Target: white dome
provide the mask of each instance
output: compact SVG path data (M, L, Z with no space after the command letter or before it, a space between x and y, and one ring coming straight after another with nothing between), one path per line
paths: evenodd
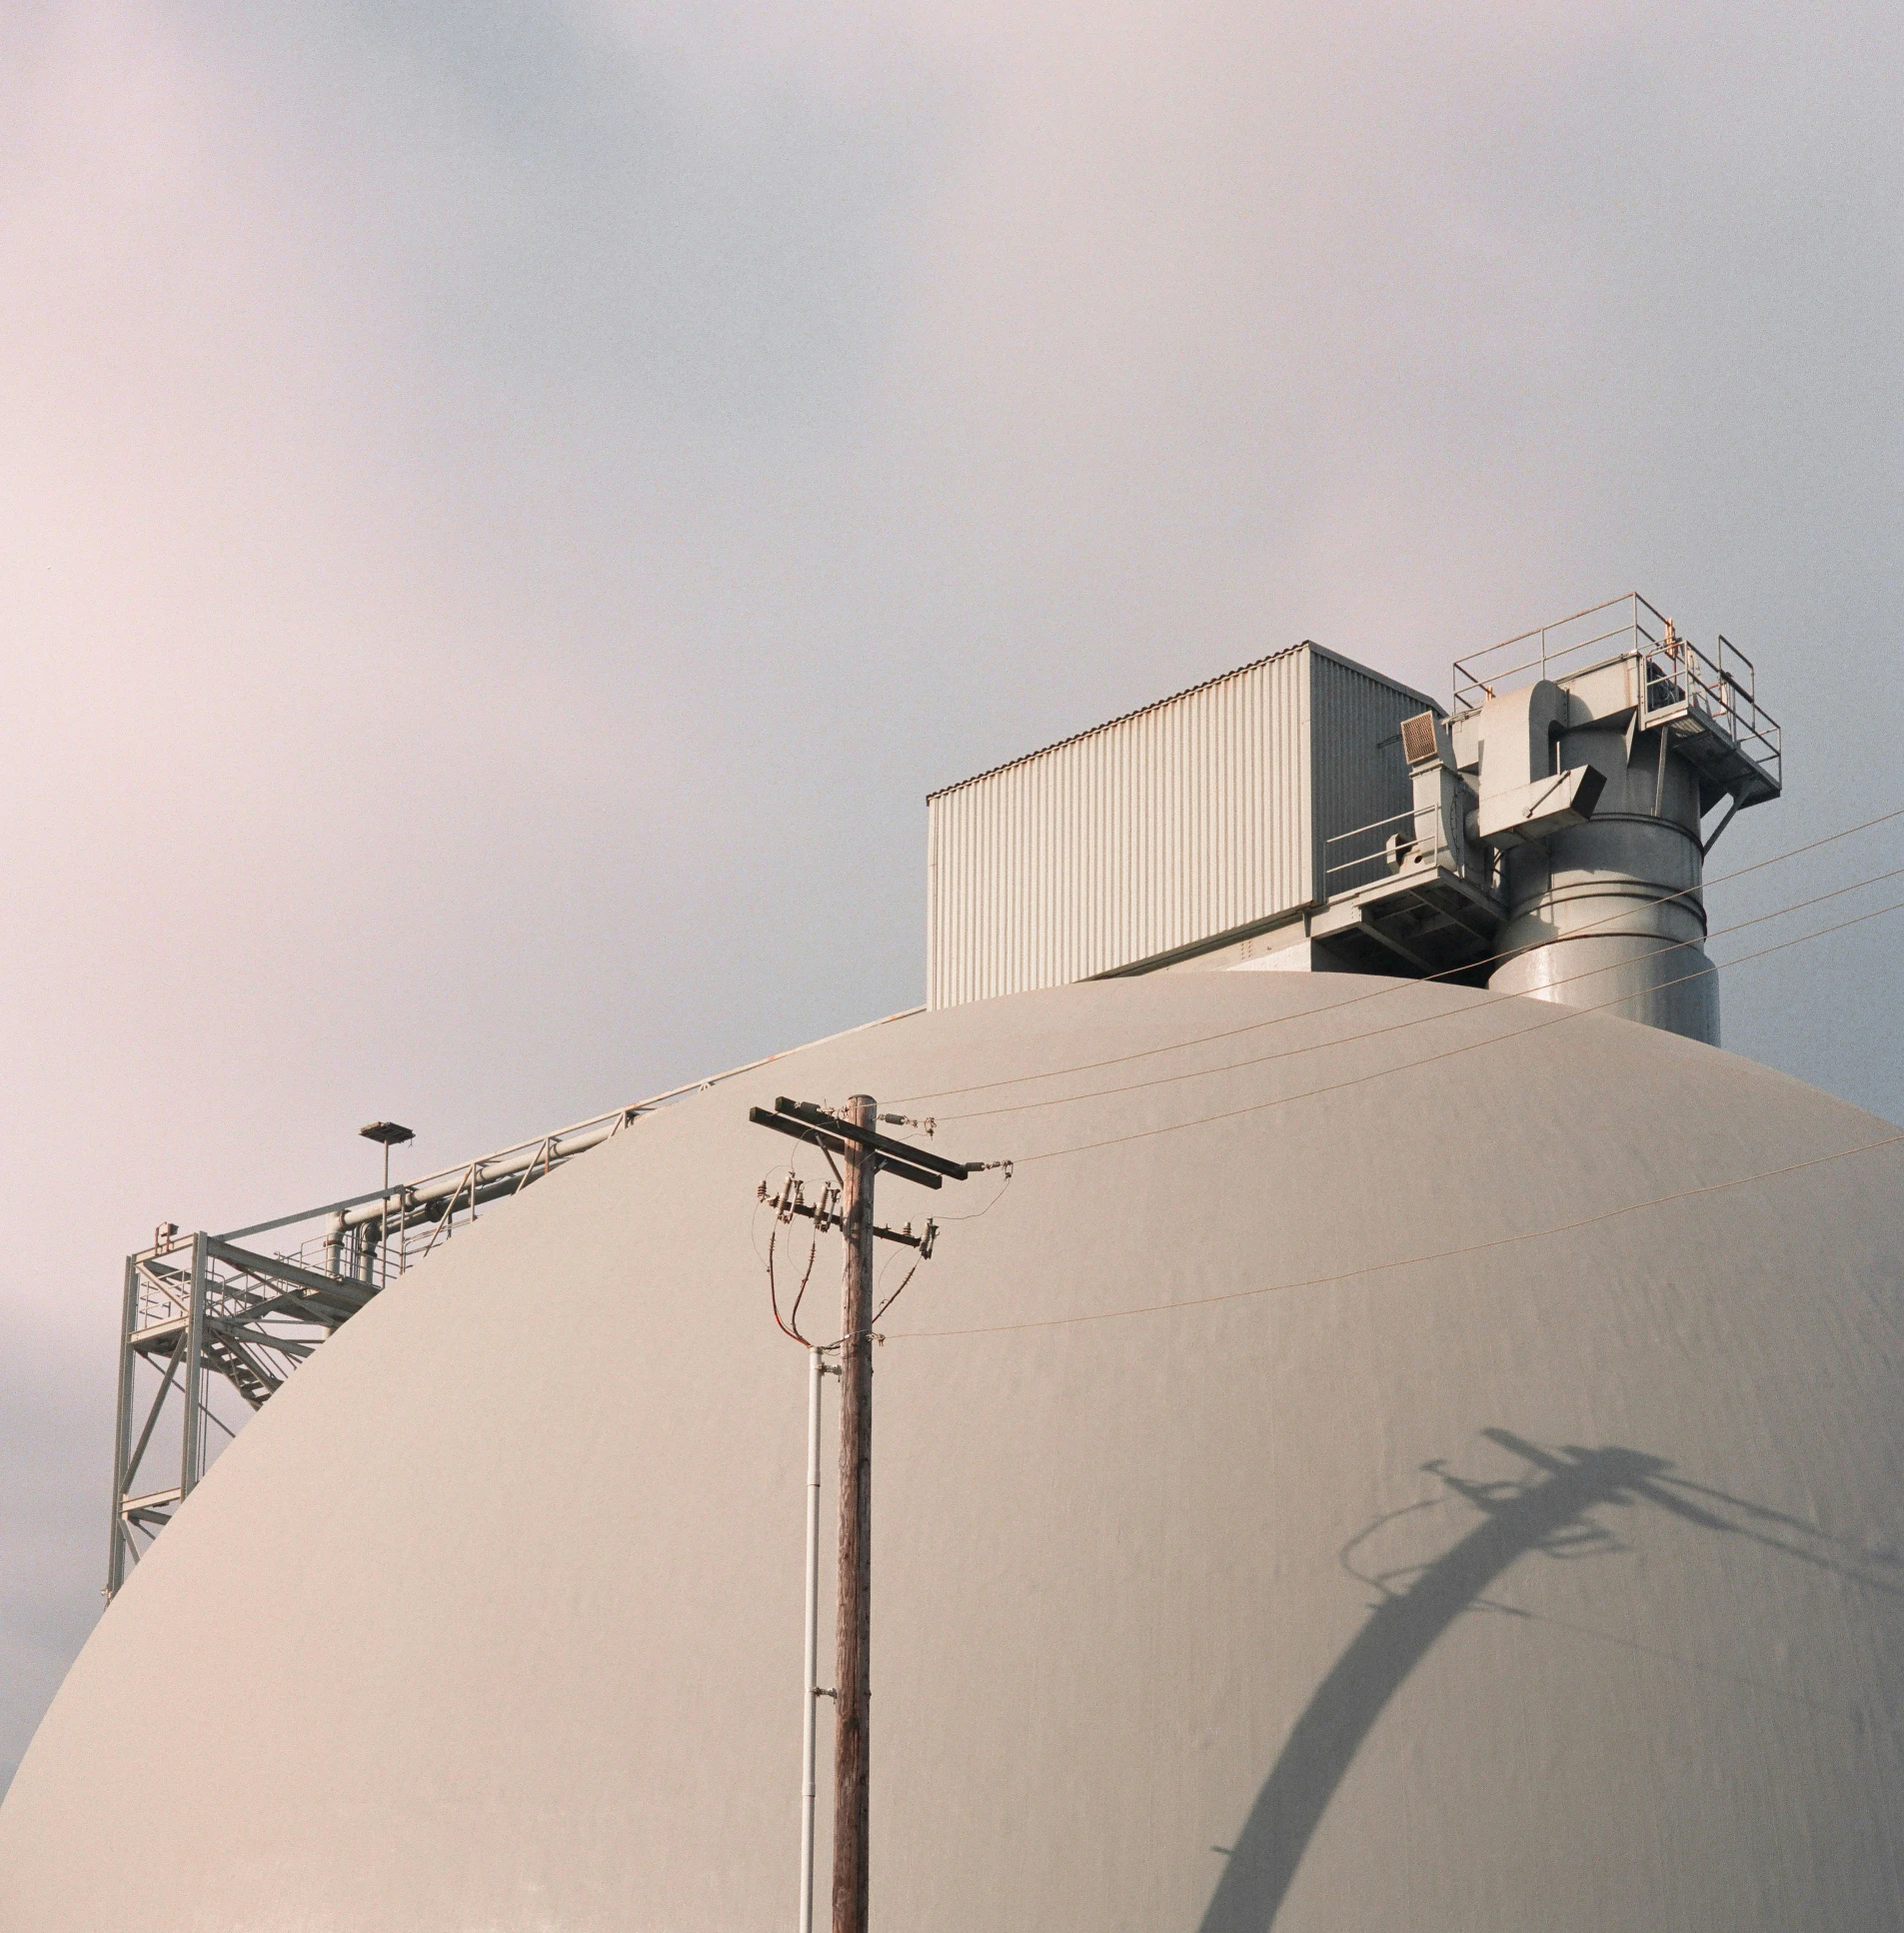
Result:
M105 1615L41 1728L0 1815L0 1921L36 1933L445 1933L791 1925L796 1897L806 1364L769 1322L752 1191L793 1146L746 1123L750 1101L920 1095L1288 1017L1188 1052L941 1102L940 1149L976 1158L1102 1141L1095 1151L1024 1163L989 1213L949 1224L876 1351L872 1912L880 1927L1213 1933L1299 1929L1879 1928L1904 1924L1904 1154L1886 1123L1737 1057L1637 1024L1421 983L1324 1015L1382 982L1274 973L1203 973L1092 983L912 1017L802 1052L643 1121L458 1238L329 1342L217 1465ZM952 1122L959 1108L1150 1079L1192 1064L1219 1072L1070 1106ZM991 1177L927 1198L887 1176L880 1218L981 1208ZM1258 1056L1427 1014L1428 1023L1253 1066ZM1281 1106L1256 1103L1410 1061L1426 1063ZM824 1323L838 1310L838 1237L815 1274ZM1166 1302L1176 1311L1011 1328Z

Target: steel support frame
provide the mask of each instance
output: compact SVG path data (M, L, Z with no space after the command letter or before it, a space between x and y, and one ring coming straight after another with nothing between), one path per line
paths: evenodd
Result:
M106 1596L115 1595L150 1542L207 1470L210 1426L234 1433L207 1403L208 1378L223 1379L254 1411L328 1335L380 1290L487 1205L519 1191L657 1108L758 1069L779 1056L767 1055L440 1172L249 1224L224 1234L181 1237L168 1227L154 1246L127 1257L124 1271ZM178 1481L160 1490L137 1489L159 1424L176 1412L181 1429ZM249 1238L299 1228L314 1230L295 1255L269 1256L235 1245ZM172 1306L172 1316L141 1325L148 1292ZM841 1039L922 1010L915 1007L833 1037ZM149 1398L140 1389L141 1364L160 1378ZM177 1260L190 1245L190 1271Z
M124 1518L124 1503L133 1466L132 1425L135 1391L135 1358L129 1342L136 1326L138 1307L138 1256L126 1257L118 1367L115 1443L110 1523L110 1550L105 1595L109 1600L122 1585L137 1554L130 1547L131 1530Z
M126 1258L118 1375L113 1489L106 1596L116 1595L146 1547L203 1477L211 1457L210 1430L234 1431L209 1405L208 1377L221 1377L255 1411L314 1348L369 1300L375 1287L248 1250L199 1230L191 1236ZM177 1481L154 1488L147 1477L155 1434L167 1419L178 1425ZM141 1365L158 1376L157 1388L141 1392ZM171 1312L147 1321L161 1304Z
M235 1391L251 1411L261 1406L317 1346L381 1291L383 1270L371 1266L380 1227L368 1221L348 1230L344 1242L323 1241L324 1266L258 1252L202 1230L136 1253L125 1262L118 1372L113 1485L106 1597L115 1596L152 1540L202 1479L212 1457L211 1430L236 1434L208 1400L216 1377ZM479 1203L547 1174L563 1157L544 1147L540 1163L483 1187L479 1182L434 1205L434 1240L458 1212L473 1219ZM153 1487L155 1434L170 1444L172 1424L178 1428L176 1481ZM407 1265L400 1243L397 1267ZM476 1180L480 1164L465 1170Z

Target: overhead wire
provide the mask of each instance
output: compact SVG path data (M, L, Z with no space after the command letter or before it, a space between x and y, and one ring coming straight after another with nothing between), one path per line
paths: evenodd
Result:
M1516 1244L1547 1239L1640 1212L1813 1169L1904 1142L1904 1131L1847 1148L1720 1181L1692 1186L1544 1227L1355 1266L1317 1276L1252 1286L1204 1296L1061 1316L956 1328L896 1332L891 1340L942 1339L1055 1328L1212 1306L1271 1294L1332 1285L1360 1277L1465 1257Z
M1223 1292L1216 1295L1077 1315L954 1329L899 1332L893 1339L916 1339L1012 1332L1210 1305L1288 1289L1321 1286L1367 1274L1462 1256L1517 1242L1545 1238L1632 1213L1817 1167L1829 1162L1904 1142L1904 1132L1848 1149L1748 1175L1676 1191L1582 1217L1548 1228L1498 1237L1423 1254L1362 1265L1323 1276ZM974 1219L988 1212L1007 1190L1017 1165L1035 1163L1182 1131L1357 1086L1394 1073L1405 1072L1487 1046L1501 1044L1590 1013L1629 1002L1634 994L1627 992L1587 1006L1567 1006L1549 1018L1411 1060L1291 1094L1281 1095L1185 1120L1018 1157L1003 1163L1004 1184L984 1207L968 1215L944 1217L954 1220ZM941 1118L967 1119L990 1113L1019 1111L1029 1107L1098 1098L1212 1073L1226 1072L1326 1046L1340 1045L1394 1031L1430 1018L1456 1017L1439 1013L1322 1042L1217 1068L1208 1068L1041 1102L1028 1102ZM1656 991L1760 959L1839 933L1890 913L1904 911L1902 901L1751 952L1731 961L1706 963L1697 970L1660 983L1648 990ZM1702 939L1719 938L1864 889L1904 874L1904 868L1897 868L1713 932ZM1138 1052L1018 1079L1045 1077L1068 1071L1083 1071L1240 1034L1277 1021L1303 1015L1285 1015L1268 1022L1262 1022ZM1904 815L1902 808L1723 877L1731 879L1769 867ZM767 1261L775 1320L789 1336L808 1347L807 1338L781 1320L773 1266L774 1238L771 1234ZM916 1261L895 1291L879 1303L871 1320L877 1322L910 1284L919 1265ZM817 1237L789 1318L795 1319L817 1255ZM1401 989L1415 982L1388 983L1343 1005ZM961 1089L932 1090L938 1093L972 1092L1013 1082L1003 1080L973 1084ZM1668 952L1700 941L1672 943L1654 952ZM1600 966L1568 978L1584 978L1610 969ZM1519 999L1524 995L1501 995L1500 999Z
M878 1305L869 1321L869 1328L873 1327L904 1292L918 1271L919 1263L915 1261L897 1288ZM882 1342L886 1339L882 1336L878 1338Z
M810 1245L810 1255L788 1316L788 1332L798 1342L807 1345L807 1339L798 1328L798 1313L810 1280L817 1256L818 1238L816 1233Z
M1182 1121L1013 1158L1021 1166L1176 1132L1339 1091L1523 1037L1604 1009L1629 1002L1634 996L1629 992L1586 1006L1565 1006L1555 1015L1518 1028L1292 1094L1280 1095ZM1709 970L1722 970L1834 934L1890 913L1904 911L1904 902L1898 902L1809 934L1799 936L1727 962L1709 963ZM1704 976L1703 970L1658 983L1651 992Z
M999 1202L1007 1191L1014 1175L1015 1161L1006 1160L1001 1162L985 1164L1002 1170L1002 1178L999 1186L982 1207L962 1214L955 1214L940 1211L935 1217L942 1225L975 1220L989 1213Z
M812 1274L817 1254L818 1234L814 1239L806 1267L788 1315L784 1319L780 1310L774 1258L779 1224L771 1231L766 1264L770 1290L770 1304L774 1321L783 1334L804 1347L813 1347L810 1341L799 1331L797 1321L799 1309Z
M1233 1037L1303 1018L1303 1013L1274 1015L1238 1026L1090 1061L950 1087L929 1089L902 1098L909 1105L928 1098L943 1098L1086 1072ZM1663 906L1797 858L1904 817L1903 806L1726 874L1714 876L1653 903ZM1449 978L1510 958L1527 949L1510 949L1464 965L1420 976L1427 981ZM1329 1006L1331 1012L1393 994L1418 981L1410 979L1381 985ZM1583 935L1627 915L1622 911L1574 931Z
M1206 1067L1194 1068L1079 1093L1000 1103L994 1106L942 1115L945 1120L961 1121L1078 1103L1216 1075L1314 1053L1440 1021L1462 1018L1469 1014L1528 996L1524 993L1504 991L1465 1006L1438 1010L1383 1025ZM1694 939L1665 943L1635 957L1635 961L1656 959L1665 954L1695 947L1904 876L1904 867L1897 867L1833 890L1715 930ZM1543 983L1543 990L1603 975L1634 962L1588 967ZM1309 1010L1312 1015L1327 1016L1365 997ZM1702 975L1695 972L1661 984L1670 985ZM1381 992L1397 991L1414 981L1381 988ZM1602 1004L1617 1004L1633 995L1623 994Z

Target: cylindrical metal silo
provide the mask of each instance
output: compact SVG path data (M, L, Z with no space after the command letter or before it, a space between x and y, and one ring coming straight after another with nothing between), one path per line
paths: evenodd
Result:
M1557 745L1561 770L1591 765L1605 783L1590 820L1502 854L1499 889L1505 917L1496 947L1510 958L1489 978L1492 988L1596 1007L1716 1045L1719 1041L1719 982L1702 949L1705 931L1698 775L1672 748L1664 728L1633 740L1616 728L1597 727L1569 732Z

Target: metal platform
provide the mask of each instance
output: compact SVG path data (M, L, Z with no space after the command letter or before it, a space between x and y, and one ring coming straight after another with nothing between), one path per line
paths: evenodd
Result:
M1332 839L1325 844L1324 878L1330 890L1327 906L1310 920L1308 934L1349 971L1460 978L1492 954L1502 915L1491 883L1463 869L1449 843L1440 837L1433 813L1412 810Z
M1676 751L1700 773L1703 811L1730 797L1738 810L1776 798L1782 792L1782 729L1756 700L1756 666L1721 634L1710 654L1679 633L1671 620L1635 592L1455 661L1452 680L1455 712L1460 715L1541 678L1564 685L1577 710L1596 720L1635 714L1638 732L1667 728Z
M228 1442L330 1335L483 1213L662 1106L771 1063L772 1054L429 1175L268 1219L220 1235L162 1224L152 1245L126 1258L119 1360L113 1499L106 1595L111 1598ZM286 1244L270 1252L256 1243L262 1235Z
M1454 715L1444 721L1420 720L1425 761L1410 761L1418 788L1414 809L1325 840L1321 867L1322 903L1307 919L1306 935L1329 964L1346 970L1481 980L1494 963L1507 911L1501 896L1500 836L1488 832L1488 814L1461 780L1478 776L1481 708L1544 680L1565 696L1552 699L1566 731L1608 727L1625 733L1628 759L1641 736L1657 733L1662 780L1669 751L1695 775L1701 815L1727 800L1726 816L1699 841L1702 858L1738 810L1778 797L1783 786L1780 725L1757 703L1754 664L1721 636L1710 654L1694 645L1644 599L1632 594L1490 648L1453 666Z

